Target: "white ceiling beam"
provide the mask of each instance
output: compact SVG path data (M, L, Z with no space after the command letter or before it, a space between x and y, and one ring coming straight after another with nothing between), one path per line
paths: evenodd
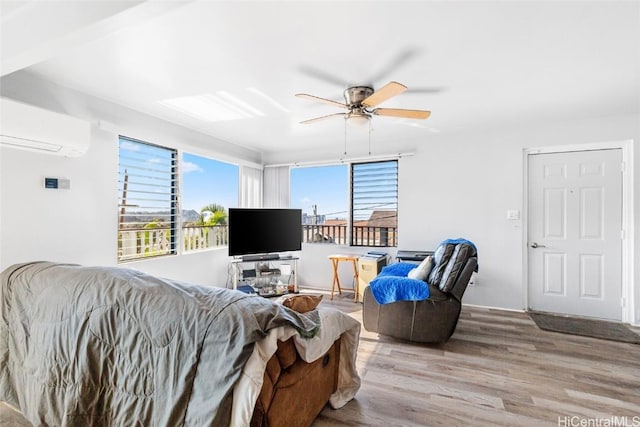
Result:
M105 36L128 26L137 24L191 2L193 0L177 1L130 0L132 1L31 1L21 3L14 7L0 6L0 77L57 56L75 47Z

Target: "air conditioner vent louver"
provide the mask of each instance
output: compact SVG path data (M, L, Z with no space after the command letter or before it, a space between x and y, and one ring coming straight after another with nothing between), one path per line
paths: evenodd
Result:
M71 157L81 156L88 150L90 138L90 123L76 118L5 98L0 98L0 146L40 152Z

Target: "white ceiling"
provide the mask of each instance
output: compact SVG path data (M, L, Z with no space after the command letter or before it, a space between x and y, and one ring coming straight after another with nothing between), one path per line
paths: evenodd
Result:
M580 118L640 112L640 1L568 1L564 2L484 1L296 1L183 1L82 2L2 1L2 76L21 69L66 86L264 153L321 149L338 151L344 147L345 122L340 117L304 126L299 121L340 111L337 107L294 97L299 91L342 102L342 91L350 85L372 85L377 88L392 80L405 84L410 90L379 105L383 107L429 109L433 114L428 120L409 120L378 116L373 118L372 152L406 151L433 138L457 132L531 125ZM252 116L217 122L199 119L166 106L180 98L211 96L239 99ZM356 128L347 128L350 144L366 144L366 133Z

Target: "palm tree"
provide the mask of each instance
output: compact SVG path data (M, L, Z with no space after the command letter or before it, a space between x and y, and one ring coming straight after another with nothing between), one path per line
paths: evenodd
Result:
M226 225L227 221L227 213L224 206L214 203L202 207L200 211L200 216L198 222L202 225ZM209 212L211 214L206 216L205 212Z

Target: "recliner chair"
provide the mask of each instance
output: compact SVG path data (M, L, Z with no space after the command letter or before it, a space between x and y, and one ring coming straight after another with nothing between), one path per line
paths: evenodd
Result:
M416 342L433 343L446 342L455 332L461 309L461 301L473 272L478 270L477 251L472 242L461 239L443 241L433 255L433 266L428 276L429 296L425 299L414 301L399 301L383 304L378 304L370 285L365 289L363 303L363 327L368 331Z

